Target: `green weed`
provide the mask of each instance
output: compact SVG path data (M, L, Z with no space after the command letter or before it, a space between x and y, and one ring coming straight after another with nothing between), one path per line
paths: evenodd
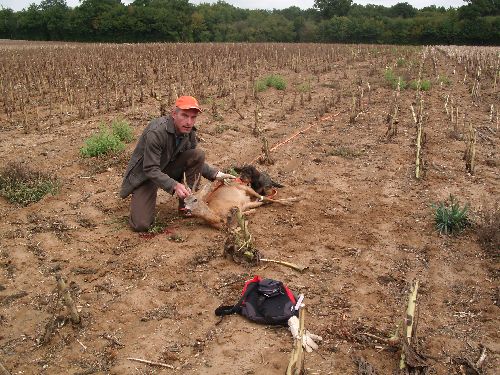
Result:
M240 173L236 172L235 167L231 167L227 169L223 172L226 173L227 173L237 177L240 175L238 174Z
M443 75L439 75L438 78L438 83L443 83L445 85L449 86L451 83L450 79L447 76Z
M121 142L129 143L134 139L133 135L133 131L128 122L127 122L123 120L114 120L111 125L112 133L119 138Z
M278 75L270 75L262 79L256 81L255 86L256 91L260 92L265 90L269 87L273 87L277 89L278 90L283 90L285 89L287 85L286 81L282 76Z
M81 155L84 157L94 157L107 154L120 152L124 150L125 144L121 141L119 137L115 135L106 127L102 126L97 134L92 135L91 137L86 140L84 146L80 150Z
M257 92L261 92L266 90L268 86L265 80L257 80L255 84L255 89Z
M167 238L171 241L179 243L185 242L185 240L181 235L174 233Z
M400 77L395 75L395 74L392 69L388 68L387 68L384 73L384 77L388 84L395 90L398 86L398 82L400 86L400 89L405 89L407 85L405 81Z
M423 91L429 91L431 87L431 82L428 80L421 80L420 83L420 90ZM409 87L414 90L417 90L419 84L417 80L413 80L409 82Z
M302 93L306 93L310 91L311 90L311 86L310 83L302 83L297 86L297 90Z
M396 63L398 67L403 67L407 64L406 63L405 59L400 57L400 58L397 59Z
M161 220L157 217L155 217L155 219L153 223L149 228L147 232L151 234L159 234L164 232L167 226L167 225L165 222Z
M456 233L461 231L471 224L468 214L468 204L461 208L459 203L454 196L450 194L450 196L447 201L441 202L438 204L433 204L435 225L440 234L449 234Z
M85 140L84 145L80 150L80 154L84 157L93 157L115 153L119 153L125 149L125 142L129 142L133 140L133 133L131 127L126 121L121 120L117 120L112 123L110 130L106 125L102 124L98 133Z
M46 174L32 170L19 163L11 163L4 168L0 173L0 195L4 197L10 202L26 206L31 203L37 202L47 194L55 195L59 189L59 182L54 178Z

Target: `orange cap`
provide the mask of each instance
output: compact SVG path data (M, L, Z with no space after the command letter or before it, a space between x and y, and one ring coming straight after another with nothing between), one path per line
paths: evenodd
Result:
M201 112L201 109L196 98L195 98L191 96L181 96L176 100L175 105L178 108L187 110L188 109L195 109Z

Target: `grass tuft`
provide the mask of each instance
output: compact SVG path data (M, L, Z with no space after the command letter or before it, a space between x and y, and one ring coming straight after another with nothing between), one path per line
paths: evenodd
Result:
M278 90L283 90L285 89L287 85L286 81L282 76L278 75L270 75L262 79L260 79L256 81L255 86L256 91L260 92L265 90L269 87L273 87Z
M434 212L434 218L436 227L440 234L451 234L460 232L471 224L468 214L468 204L461 208L459 203L454 196L450 194L450 196L447 201L432 205Z
M47 194L55 195L59 189L59 182L51 176L31 169L19 163L9 163L0 173L0 195L6 198L9 202L18 204L25 206L39 201Z
M156 235L164 232L167 226L167 223L157 217L155 217L155 219L153 223L149 228L147 232L147 233Z
M450 79L445 75L439 75L438 77L438 81L439 83L443 83L445 85L449 86L451 83Z
M130 125L127 121L121 120L116 120L111 123L112 134L119 138L121 142L130 143L134 139L133 135L133 131Z
M80 150L80 154L84 157L93 157L115 153L119 153L125 149L125 142L129 142L133 140L133 133L131 127L126 121L121 120L117 120L112 123L111 131L106 125L102 124L98 133L93 135L84 141L84 145Z
M394 89L396 89L398 85L398 81L400 85L400 87L401 91L402 90L406 88L407 84L402 78L398 76L396 76L392 69L388 68L387 67L384 73L384 77L387 83ZM399 80L400 78L401 78L401 79L400 83Z
M297 86L297 90L302 93L306 93L310 91L311 91L311 84L307 82L303 83L302 83Z
M420 90L423 91L429 91L431 87L431 82L428 80L421 80L420 83ZM416 80L412 80L411 82L410 80L409 86L411 89L416 90L418 89L418 81Z

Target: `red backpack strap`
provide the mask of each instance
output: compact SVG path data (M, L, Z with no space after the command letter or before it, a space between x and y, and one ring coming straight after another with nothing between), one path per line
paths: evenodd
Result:
M242 292L242 295L244 295L249 285L249 284L253 283L257 283L261 281L261 277L260 277L256 275L253 279L246 281Z
M295 306L296 303L296 301L295 297L291 291L287 286L283 285L286 293L288 297L292 302Z
M241 308L245 301L248 295L258 284L261 279L259 276L255 276L253 279L246 281L243 290L242 294L239 301L234 305L222 305L218 307L215 311L215 315L219 316L223 316L241 312Z

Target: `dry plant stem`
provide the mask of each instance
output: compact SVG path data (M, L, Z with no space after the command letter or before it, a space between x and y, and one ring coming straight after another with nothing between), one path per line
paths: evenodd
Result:
M163 363L146 360L137 358L130 357L126 358L129 360L147 364L154 366L158 366L167 368L171 369L175 369L175 367L174 366Z
M405 321L406 329L405 335L403 339L406 340L407 345L411 345L412 338L415 321L415 313L417 296L419 284L419 282L417 279L414 284L411 288L409 295ZM404 369L406 366L404 349L403 345L400 363L400 369Z
M476 367L476 368L480 369L482 366L487 356L487 352L486 347L481 345L482 347L481 353L479 358L475 365Z
M0 363L0 375L11 375L11 373L5 368L1 362Z
M75 304L68 289L64 280L60 275L56 275L56 278L59 291L63 298L64 302L66 306L70 311L70 318L73 324L79 324L81 320Z
M415 124L418 124L417 118L415 113L413 105L412 104L410 105L413 118Z
M301 266L290 262L275 260L271 259L261 258L260 261L262 262L273 263L283 265L291 268L300 272L302 272L309 268L306 266Z
M381 342L389 346L395 346L399 344L399 337L396 336L396 337L385 338L366 332L361 333L365 336L372 338Z
M238 108L235 108L236 113L238 114L241 120L244 120L245 118L244 116Z
M244 240L246 243L250 243L251 241L251 235L249 231L248 230L248 223L245 219L242 213L238 210L237 215L236 213L237 217L238 224L241 229L243 232L243 236Z
M388 128L386 132L386 137L391 138L397 134L397 127L398 119L397 119L399 107L399 101L401 82L401 77L399 77L397 86L395 90L394 99L388 117Z
M302 346L303 337L304 333L305 310L305 306L306 305L302 304L299 313L299 331L297 336L295 340L289 363L286 371L286 375L299 375L303 373L304 369L304 350Z
M423 111L423 99L419 98L419 104L418 113L415 118L417 119L416 124L417 129L416 146L416 160L415 164L416 166L415 171L415 175L418 180L421 176L420 172L421 168L422 154L421 150L422 146L423 130L423 120L424 116Z
M422 130L422 126L420 122L417 126L417 134L416 155L416 163L415 176L418 180L420 178L421 154L421 146Z
M274 164L274 161L271 156L271 151L269 150L269 146L268 141L266 137L263 137L262 140L263 141L263 145L262 149L263 151L262 162L265 164L271 165Z
M472 175L474 174L475 164L475 154L476 134L476 130L473 128L472 123L470 123L469 132L466 143L466 149L464 154L464 158L466 166L466 170Z

